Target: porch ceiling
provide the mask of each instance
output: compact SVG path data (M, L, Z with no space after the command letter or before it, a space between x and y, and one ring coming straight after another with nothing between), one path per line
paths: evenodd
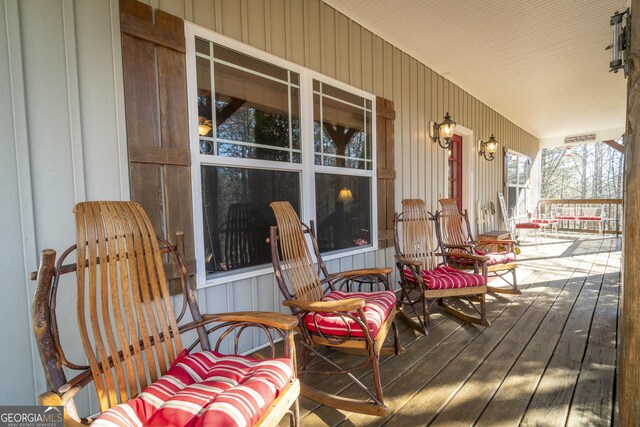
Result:
M627 0L543 0L539 1L477 0L322 0L427 65L527 131L540 138L544 138L621 127L625 124L626 82L621 73L609 73L609 52L603 49L610 43L609 17L615 12L627 8Z

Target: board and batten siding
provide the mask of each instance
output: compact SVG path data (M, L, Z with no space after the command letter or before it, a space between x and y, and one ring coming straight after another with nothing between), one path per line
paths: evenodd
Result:
M2 181L0 231L5 239L0 259L4 290L0 311L3 342L11 343L12 351L0 352L0 404L33 403L46 386L28 323L33 284L27 282L26 273L36 268L38 251L47 248L64 249L75 241L72 208L78 200L129 199L118 0L62 0L40 1L0 0L0 130L4 136L0 161ZM475 140L495 134L503 146L536 158L539 140L432 70L319 0L151 0L147 4L395 102L395 133L396 207L404 197L423 197L430 209L436 209L438 196L446 194L446 158L443 150L428 140L429 120L440 121L447 110L464 127L473 131ZM200 289L199 296L203 312L238 310L283 310L272 274ZM496 198L496 192L502 190L503 170L501 161L486 162L475 155L475 200L485 203ZM328 261L329 270L393 265L392 248ZM60 317L61 329L76 322L71 308ZM98 407L88 397L79 408L87 414ZM72 344L72 353L81 353L79 344Z

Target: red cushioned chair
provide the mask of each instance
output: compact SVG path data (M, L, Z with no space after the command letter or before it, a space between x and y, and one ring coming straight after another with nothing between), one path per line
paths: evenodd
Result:
M149 219L139 204L131 202L83 202L75 206L77 244L66 250L56 262L55 250L43 250L38 272L33 274L37 287L32 307L32 322L49 390L39 397L41 405L65 407L65 425L84 425L91 420L79 420L73 397L88 384L94 385L101 414L93 424L98 426L143 425L147 426L236 425L275 426L289 412L292 425L298 425L299 382L295 377L293 332L297 323L294 317L277 313L243 312L220 314L200 314L184 261L182 233L177 233L175 246L156 236ZM70 298L57 299L61 275L76 272L75 305L72 310L77 313L77 330L59 331L56 313ZM238 341L241 333L262 330L272 350L268 358L238 356ZM182 307L176 319L163 263L165 257L175 263L182 287ZM86 366L68 361L59 332L79 336L88 362ZM183 345L180 334L189 331L197 338L188 348ZM283 338L283 357L276 359L274 337ZM188 305L192 321L181 323ZM64 264L66 258L75 251L75 263ZM220 345L232 350L235 354L221 354ZM67 381L68 371L81 371ZM212 346L209 336L216 336Z
M489 240L477 241L473 239L467 211L459 212L455 199L439 199L442 210L438 211L435 217L437 224L436 228L439 244L446 258L446 263L457 269L464 270L477 270L476 265L459 255L465 253L480 255L488 257L487 266L489 277L499 277L507 283L509 287L488 286L488 290L492 292L516 294L522 293L517 286L515 240ZM510 272L512 276L512 282L508 281L505 277Z
M339 409L385 417L389 412L384 403L379 367L380 354L399 354L405 350L400 346L395 318L396 296L389 286L388 276L392 269L365 269L329 274L319 251L312 222L310 227L303 224L289 202L273 202L271 206L276 216L277 226L272 227L270 237L273 265L278 286L285 299L283 304L289 307L298 319L301 336L301 355L298 360L298 374L302 381L304 374L311 373L326 375L347 375L351 381L366 393L367 399L356 400L342 397L312 387L303 383L301 390L302 395L325 405ZM319 350L317 346L326 346L341 351L363 355L363 362L342 367ZM357 368L371 367L373 375L373 390L355 377L352 372ZM309 363L315 358L322 359L336 369L327 371L320 371ZM369 292L351 292L350 287L357 284L360 288L364 284L381 289ZM385 339L390 329L393 329L393 343L385 345ZM310 236L313 258L304 235Z
M436 251L439 245L433 235L431 223L423 199L406 199L402 201L403 212L394 214L394 223L395 257L400 279L401 293L398 298L400 308L399 313L413 328L422 333L427 334L430 328L430 307L436 301L448 312L467 322L490 326L490 323L486 317L485 296L487 289L487 257L464 253L459 256L477 266L481 274L468 273L456 270L446 265L439 265ZM446 299L463 299L480 316L473 316L447 303ZM402 227L402 234L398 232Z

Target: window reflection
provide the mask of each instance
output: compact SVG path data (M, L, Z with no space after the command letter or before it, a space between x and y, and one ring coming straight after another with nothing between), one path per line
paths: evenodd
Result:
M321 252L371 245L371 179L366 177L326 174L316 173L316 205L318 244Z
M300 178L297 172L202 165L201 168L203 207L205 258L207 274L263 265L271 262L270 247L267 241L270 226L275 224L275 219L269 205L273 200L288 200L299 212Z

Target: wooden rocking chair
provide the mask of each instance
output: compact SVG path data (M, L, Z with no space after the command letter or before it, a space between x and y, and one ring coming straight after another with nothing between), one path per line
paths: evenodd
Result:
M459 212L455 199L439 199L442 210L436 214L438 242L445 257L447 264L457 269L464 270L470 270L475 268L474 263L461 256L462 253L474 254L488 257L487 266L489 277L498 277L507 283L510 287L487 286L490 292L513 294L521 294L517 286L515 240L489 240L477 241L473 239L467 211ZM507 280L504 275L512 274L512 281Z
M188 275L183 256L184 241L182 233L177 233L175 246L156 236L149 219L139 204L131 202L83 202L75 206L77 244L66 250L56 262L56 252L49 249L42 251L38 272L31 275L38 282L32 308L32 322L49 390L38 399L43 406L65 406L65 426L86 425L91 419L79 420L73 397L88 384L94 384L101 413L96 424L103 426L132 425L248 425L275 426L287 413L291 413L291 424L298 425L299 382L295 376L295 352L293 332L297 323L294 317L277 313L241 312L222 314L201 314ZM76 276L75 294L78 331L59 331L56 312L70 298L58 299L61 275L74 272ZM271 359L253 358L237 355L240 334L256 327L263 331L272 349ZM162 261L166 256L177 265L182 287L182 307L176 319ZM79 335L88 361L88 367L67 360L59 332ZM275 358L274 337L284 338L284 358ZM180 334L191 330L197 340L187 348L183 347ZM188 305L192 320L179 326ZM224 355L218 352L221 345L235 351L235 355ZM66 258L75 251L76 263L64 264ZM65 373L70 371L81 371L68 381ZM212 334L217 337L212 348L208 338ZM199 344L203 351L191 352Z
M439 265L436 251L438 246L433 234L429 216L426 210L424 201L419 199L404 199L402 203L403 212L394 215L394 233L396 260L401 288L401 294L398 300L400 308L399 313L413 328L424 334L428 334L430 327L430 307L436 301L444 310L466 322L479 324L487 327L491 325L486 316L485 300L487 276L486 257L465 253L459 255L480 267L482 274L472 274L458 271L446 265ZM462 298L479 316L472 316L448 304L445 299ZM407 313L405 307L410 307L417 321ZM398 233L402 226L402 234ZM422 307L422 313L417 312Z
M392 269L365 269L329 274L319 252L312 221L311 228L302 223L289 202L273 202L271 206L276 216L277 226L271 227L270 237L273 265L278 285L285 299L283 305L288 306L297 317L301 338L301 354L298 361L298 374L302 381L304 374L336 375L345 374L369 396L366 400L357 400L326 393L303 383L301 389L302 396L331 407L370 415L385 416L390 413L384 403L379 366L380 354L399 354L405 350L400 346L395 318L396 296L389 286L388 276ZM341 351L365 356L365 360L355 366L342 367L318 350L317 346L326 346ZM375 390L371 390L353 375L353 370L371 366ZM316 356L331 365L336 370L320 371L308 365ZM380 287L385 290L374 292L349 292L352 285ZM394 344L384 346L385 338L392 327ZM317 266L317 270L304 235L309 235Z

